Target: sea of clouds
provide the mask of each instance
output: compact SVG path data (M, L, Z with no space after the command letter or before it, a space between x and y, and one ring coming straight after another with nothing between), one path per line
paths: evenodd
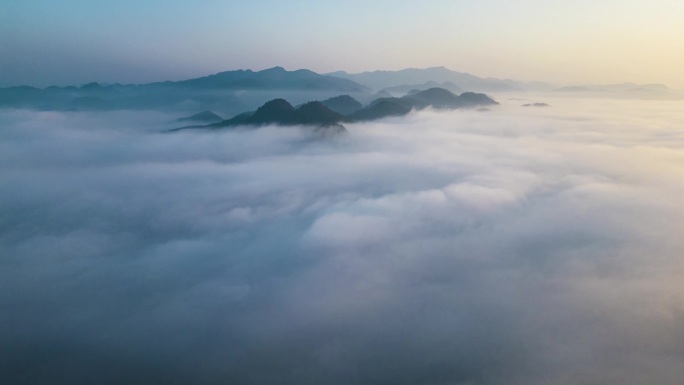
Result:
M8 384L374 384L476 385L637 384L681 385L684 368L684 102L551 99L549 108L522 108L523 101L501 97L502 106L489 111L419 112L400 118L347 126L348 135L330 140L313 140L306 128L264 127L256 130L160 132L175 125L172 116L154 112L73 113L0 110L0 382Z

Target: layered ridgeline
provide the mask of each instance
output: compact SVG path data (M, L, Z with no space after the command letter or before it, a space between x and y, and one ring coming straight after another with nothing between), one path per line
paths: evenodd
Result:
M482 78L471 74L454 71L444 67L434 67L422 69L411 68L395 71L376 71L357 73L348 73L343 71L333 72L326 75L342 78L363 84L376 90L385 90L390 93L401 92L406 92L416 88L423 91L427 86L446 88L452 90L457 87L471 91L486 92L521 91L527 90L536 91L548 91L554 89L550 85L539 82L521 82L508 79Z
M570 93L603 98L668 100L680 100L684 98L682 92L674 90L662 84L635 84L631 83L607 85L593 85L564 87L537 81L524 82L510 79L485 78L466 73L456 71L443 67L422 68L411 68L395 71L376 71L357 73L349 73L342 71L328 73L328 75L353 81L369 87L378 93L386 93L394 95L406 93L416 89L420 91L434 87L446 88L454 92L460 92L464 90L478 92L553 92L560 95Z
M402 97L389 97L376 99L365 107L359 102L347 95L343 95L321 101L314 101L295 107L284 99L274 99L264 104L255 111L242 113L232 118L214 124L188 126L170 130L175 131L187 129L218 129L234 127L256 127L264 125L282 125L289 126L294 125L313 126L316 133L331 134L337 134L346 130L341 123L367 121L381 119L386 117L406 115L413 110L418 110L427 108L442 109L475 108L500 104L484 94L468 92L457 95L448 90L441 88L431 88L424 91L411 93Z
M483 92L519 89L505 81L498 82L452 71L443 68L418 70L384 71L354 75L341 72L330 74L321 74L305 69L288 71L280 66L260 71L244 70L227 71L192 79L141 84L107 84L94 82L79 86L37 88L28 86L0 88L0 108L25 108L43 110L101 111L126 109L141 110L195 111L208 110L217 112L223 116L236 114L242 111L255 109L263 103L276 97L283 97L296 105L309 100L323 100L339 94L349 95L365 104L380 97L402 96L408 93L422 91L436 87L444 88L456 93L467 91Z
M191 116L186 117L177 119L177 121L182 122L207 123L211 123L218 122L224 120L223 118L211 111L203 111L198 113Z
M371 94L371 90L367 87L350 80L316 73L305 69L288 71L279 66L262 71L242 70L221 72L213 75L179 81L170 81L142 84L111 84L89 83L79 87L70 86L62 87L51 86L43 89L26 86L0 88L0 108L24 108L44 110L55 110L96 111L130 109L140 110L145 109L183 111L214 110L229 115L242 111L255 108L267 100L272 99L274 94L286 95L293 99L311 100L312 97L328 97L342 93L358 95Z
M192 79L141 84L112 84L90 83L80 86L38 88L27 86L0 88L0 108L14 108L46 110L93 111L124 110L161 110L179 112L213 111L222 116L232 116L242 111L254 110L269 100L280 97L296 105L312 100L324 100L340 94L346 94L365 104L379 98L399 97L424 91L436 87L459 93L464 91L489 92L552 91L564 96L569 93L603 97L654 99L682 99L682 94L659 84L632 84L559 88L539 82L522 82L506 79L484 78L439 67L423 69L408 69L397 71L378 71L352 74L341 71L327 74L319 74L306 69L287 71L280 66L260 71L244 70L228 71ZM194 120L210 119L207 115Z

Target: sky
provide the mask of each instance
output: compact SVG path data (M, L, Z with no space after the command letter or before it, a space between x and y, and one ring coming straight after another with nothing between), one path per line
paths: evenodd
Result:
M0 108L0 384L229 384L564 385L569 384L680 385L684 374L684 205L684 100L617 99L556 93L491 94L501 104L482 110L425 110L369 122L345 123L346 134L331 138L315 136L315 127L278 126L166 132L199 104L184 99L177 109L86 111ZM684 91L684 2L678 0L476 1L180 1L0 0L0 85L80 85L91 81L132 83L184 79L233 69L308 68L322 73L441 66L475 75L559 84L662 83ZM239 103L241 99L226 98L216 104ZM254 97L292 97L268 93ZM547 107L522 107L543 102Z
M339 70L354 72L440 66L485 77L509 78L526 81L539 80L561 85L634 82L641 83L661 83L684 90L684 44L680 44L684 31L684 2L676 0L585 0L569 1L547 0L451 0L403 1L399 0L357 1L227 1L209 0L198 2L171 0L121 1L51 0L5 0L0 3L0 86L21 85L77 85L93 81L132 83L185 79L233 69L262 69L278 66L291 70L305 68L324 73Z
M333 384L563 385L567 384L680 385L684 374L684 265L682 260L684 216L684 101L577 100L544 96L548 108L521 108L523 101L504 98L492 111L423 111L375 122L347 124L348 134L333 140L311 140L311 127L264 127L252 130L157 132L174 124L175 114L151 111L72 112L3 109L0 115L0 382L6 384Z

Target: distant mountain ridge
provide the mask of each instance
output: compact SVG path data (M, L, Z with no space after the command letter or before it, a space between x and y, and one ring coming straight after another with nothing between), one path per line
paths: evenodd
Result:
M561 93L582 96L627 99L650 100L680 100L684 99L684 94L670 88L663 84L647 84L622 83L618 84L591 85L583 86L568 86L559 88L554 91Z
M281 67L274 67L261 71L243 70L227 71L207 76L179 81L170 81L140 84L102 84L93 82L77 87L73 86L61 87L51 86L43 89L27 86L0 88L0 107L19 108L30 108L44 110L105 110L128 109L176 109L186 104L197 104L207 110L213 110L228 103L235 104L238 108L263 103L263 98L269 98L260 94L287 91L293 93L312 93L333 95L341 92L358 94L371 93L369 88L350 80L320 74L304 69L288 71Z
M281 67L274 67L260 71L244 70L227 71L192 79L141 84L104 84L93 82L78 86L36 88L28 86L0 88L0 108L17 108L70 111L147 110L199 111L204 110L215 111L224 116L230 116L242 111L253 110L275 97L283 97L297 105L312 100L325 100L337 95L346 94L365 104L376 99L417 93L436 86L458 93L465 91L484 93L514 91L551 91L595 93L604 97L675 100L684 98L684 94L659 84L626 84L556 88L541 82L520 82L508 79L483 78L441 67L420 69L412 68L396 71L377 71L352 74L341 71L322 75L307 69L288 71ZM345 110L336 111L347 115L359 107L347 105ZM333 110L342 107L331 104L327 106Z
M619 84L607 84L601 85L579 86L568 86L557 89L559 91L575 92L577 91L581 92L585 91L602 92L621 92L644 91L662 91L669 92L674 90L663 84L652 83L650 84L621 83Z
M199 122L210 123L224 120L220 116L216 114L211 111L203 111L188 117L182 118L177 119L177 121L182 122Z
M321 75L306 69L288 71L281 67L275 67L256 72L249 70L226 71L208 76L175 82L152 83L155 84L170 85L183 87L221 89L258 89L262 90L273 89L318 90L322 89L346 92L359 92L368 91L367 87L350 80L325 75Z
M374 71L351 74L344 71L340 71L329 73L327 75L351 80L365 85L377 91L385 89L413 84L422 84L428 82L451 83L465 90L481 92L492 91L550 90L552 86L539 82L524 83L508 79L482 78L467 73L457 72L442 66L422 69L410 68L397 71Z

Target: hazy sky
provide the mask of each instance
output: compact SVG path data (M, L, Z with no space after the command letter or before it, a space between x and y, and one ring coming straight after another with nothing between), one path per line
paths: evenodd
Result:
M662 82L676 88L684 88L684 22L684 2L677 0L586 0L565 1L545 0L455 0L403 1L399 0L357 1L229 1L129 0L107 1L68 0L3 0L0 4L0 85L30 84L35 86L77 84L93 81L142 82L185 78L239 68L263 69L279 65L289 69L308 68L320 72L346 70L351 72L412 67L444 66L476 75L563 83Z

